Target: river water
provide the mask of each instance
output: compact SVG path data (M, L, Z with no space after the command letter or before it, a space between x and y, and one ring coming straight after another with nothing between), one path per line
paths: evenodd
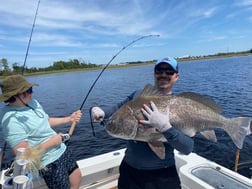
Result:
M214 59L183 62L179 63L180 78L174 88L174 93L190 91L202 94L208 96L213 99L222 106L224 116L229 117L236 117L243 116L252 117L252 56L244 56L242 57L235 57ZM92 90L86 101L82 110L84 115L76 127L69 143L69 147L74 150L74 154L77 159L81 159L118 149L125 147L125 141L123 140L114 138L108 135L102 126L95 124L95 136L92 135L91 124L89 116L89 108L92 106L112 105L122 100L132 92L148 83L153 84L153 65L113 69L106 69ZM34 92L33 97L40 101L47 113L51 116L66 116L79 109L89 89L101 71L100 69L95 71L91 71L34 76L26 77L31 82L38 83L39 87L34 87ZM216 133L218 140L217 144L202 138L199 134L194 137L195 141L195 152L226 167L231 168L234 166L236 148L227 134L220 129L216 129ZM252 136L247 136L240 154L240 162L248 161L252 161ZM9 163L13 157L11 150L7 147L5 158L5 165ZM68 133L70 124L56 129L59 132ZM250 176L249 168L240 169L240 173L246 176ZM0 147L3 147L4 141L1 136L0 142ZM0 108L5 104L1 103Z

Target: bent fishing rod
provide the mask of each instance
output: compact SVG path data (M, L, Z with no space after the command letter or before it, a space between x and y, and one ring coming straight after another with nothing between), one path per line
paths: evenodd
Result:
M98 80L102 74L105 70L116 57L124 50L136 42L145 38L154 37L158 37L161 35L145 35L147 36L143 36L136 39L131 42L118 51L109 61L103 68L100 73L95 80L91 86L84 99L79 109L79 110L83 110L82 109L90 93ZM73 123L70 128L69 130L69 134L70 136L72 135L76 125L76 123ZM93 134L95 137L93 125L92 127ZM92 109L88 110L91 111L91 110ZM90 115L91 117L91 114Z

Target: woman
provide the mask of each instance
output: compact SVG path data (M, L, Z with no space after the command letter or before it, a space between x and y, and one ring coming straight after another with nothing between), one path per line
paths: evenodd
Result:
M40 171L47 185L51 189L79 189L81 178L81 173L76 162L72 158L71 152L62 141L63 141L62 134L58 134L52 129L54 127L70 123L79 122L82 115L81 111L73 112L70 116L59 118L51 118L44 111L38 101L32 98L32 87L38 84L29 83L22 75L14 75L4 78L0 85L2 92L0 96L0 101L4 101L6 104L3 109L2 115L2 127L4 138L16 154L18 148L36 147L42 154L40 159L42 166Z

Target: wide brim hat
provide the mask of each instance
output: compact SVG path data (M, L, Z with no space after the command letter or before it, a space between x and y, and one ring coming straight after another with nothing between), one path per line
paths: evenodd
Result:
M1 86L2 93L0 96L0 101L6 101L13 96L20 94L26 91L33 86L38 86L38 84L33 83L29 83L25 78L24 76L20 75L11 75L13 76L8 76L2 80L1 84L0 82L0 88Z

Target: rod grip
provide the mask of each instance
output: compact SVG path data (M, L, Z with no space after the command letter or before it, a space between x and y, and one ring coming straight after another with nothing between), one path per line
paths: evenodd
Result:
M69 133L68 133L71 137L72 135L74 130L77 123L75 122L73 122L69 130Z

